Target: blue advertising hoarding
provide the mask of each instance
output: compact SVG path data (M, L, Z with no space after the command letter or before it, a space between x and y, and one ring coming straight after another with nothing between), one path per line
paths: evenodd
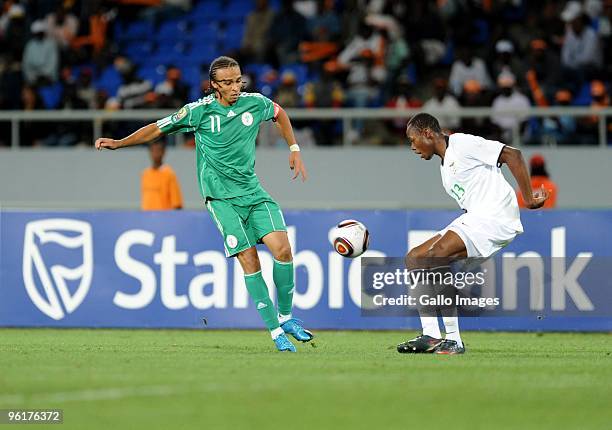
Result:
M225 258L221 236L205 211L148 212L0 212L0 326L97 327L159 327L200 328L205 317L209 328L261 328L262 324L248 297L238 261ZM411 317L365 317L360 310L361 290L360 261L343 258L334 252L328 241L329 230L341 220L350 218L362 221L371 233L369 256L400 256L452 221L459 213L455 211L285 211L296 273L295 315L304 318L313 329L397 329L418 327L418 319ZM525 232L502 251L508 255L536 255L566 258L568 267L578 255L612 256L608 232L612 224L612 211L539 211L522 213ZM612 330L612 316L591 316L586 310L583 316L544 318L514 317L469 318L462 321L463 329L492 330ZM260 254L265 279L272 288L272 257L262 246ZM529 292L520 292L521 300L529 296Z

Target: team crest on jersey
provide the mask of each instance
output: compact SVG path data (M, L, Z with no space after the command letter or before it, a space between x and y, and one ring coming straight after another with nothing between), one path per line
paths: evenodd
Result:
M250 112L246 112L242 114L241 118L242 122L245 126L249 126L253 124L253 116Z
M187 109L184 107L182 108L172 116L172 121L175 122L179 121L187 115Z
M238 245L238 241L236 237L233 235L228 235L226 239L226 242L228 247L233 249L234 248Z

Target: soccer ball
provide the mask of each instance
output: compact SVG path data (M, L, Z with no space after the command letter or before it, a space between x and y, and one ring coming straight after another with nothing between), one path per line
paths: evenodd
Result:
M369 233L365 225L358 221L354 220L343 220L336 227L331 230L330 235L330 240L336 252L345 257L354 258L359 256L367 250L369 243Z

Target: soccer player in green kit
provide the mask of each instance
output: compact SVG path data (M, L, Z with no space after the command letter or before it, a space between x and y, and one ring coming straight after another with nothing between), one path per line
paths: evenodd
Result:
M255 144L260 122L274 120L290 148L289 165L294 172L293 180L300 176L306 181L307 174L288 116L282 108L261 94L241 92L243 84L240 66L236 60L223 56L215 59L210 65L209 78L214 93L183 107L172 115L145 126L123 139L98 138L95 143L96 149L115 149L152 142L163 134L194 131L196 140L197 174L200 189L210 215L223 236L226 257L236 256L243 269L247 289L278 350L296 352L296 348L284 333L290 334L298 341L307 342L313 339L313 334L291 315L293 294L295 287L292 254L282 213L279 206L262 187L255 173ZM274 256L273 277L277 289L278 315L270 298L261 270L259 258L255 246L263 242Z

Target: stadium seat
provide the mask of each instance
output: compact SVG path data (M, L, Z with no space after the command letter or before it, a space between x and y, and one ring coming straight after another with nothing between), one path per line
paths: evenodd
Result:
M110 97L112 97L116 95L118 89L122 82L121 76L113 66L110 66L104 69L98 78L95 82L96 87L103 90L107 92Z
M199 86L202 78L202 74L199 67L191 66L182 66L180 67L182 74L182 80L186 83L192 87L195 86Z
M115 36L118 41L125 40L136 40L141 39L145 40L150 38L155 32L152 24L146 21L136 21L126 24L117 24L115 27Z
M133 41L125 44L122 48L121 52L129 58L135 63L139 63L149 56L151 56L154 50L154 43L150 41Z
M63 92L63 88L62 83L58 82L52 85L44 86L39 88L39 93L43 101L43 103L47 109L55 109L59 107L62 98Z
M576 106L589 106L591 103L591 99L590 88L591 86L589 82L586 82L579 90L571 103Z
M147 65L138 69L138 76L145 80L149 80L154 86L161 82L165 79L166 68L163 66L155 66Z
M197 2L191 11L190 15L197 20L214 20L224 18L224 13L221 0L207 0L209 1Z
M184 19L178 19L176 20L168 20L160 24L158 29L155 34L155 37L160 41L164 40L169 41L180 41L185 39L190 38L191 32L191 28L192 24L188 20Z

